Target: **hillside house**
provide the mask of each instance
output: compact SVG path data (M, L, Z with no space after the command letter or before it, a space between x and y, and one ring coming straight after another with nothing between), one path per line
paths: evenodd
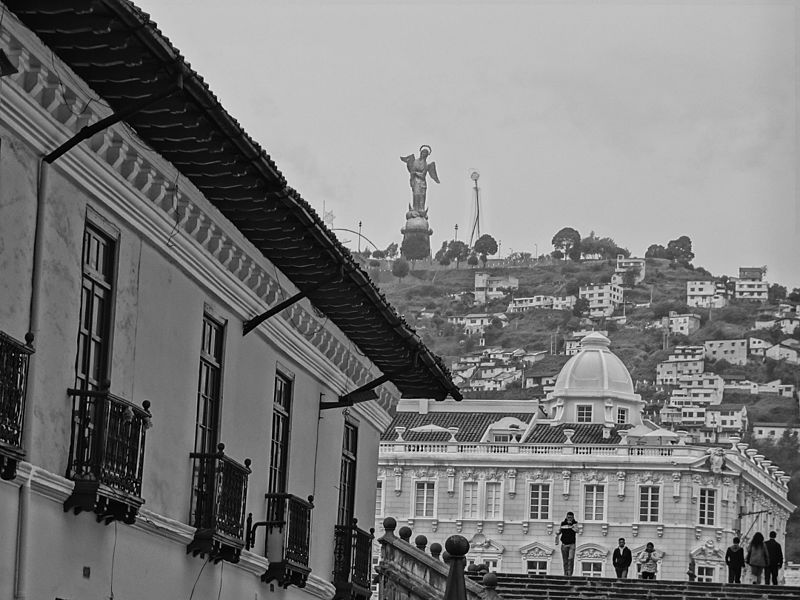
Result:
M495 313L491 314L485 313L470 313L470 314L459 316L451 316L447 317L447 322L462 328L467 335L483 334L486 328L496 319L500 322L502 328L508 326L508 317L503 313Z
M768 299L768 293L769 283L765 281L753 279L736 279L734 282L734 299L766 303Z
M670 334L678 334L688 336L698 330L701 325L701 316L693 313L678 314L676 311L669 311L668 324Z
M659 362L656 367L656 385L678 385L678 381L681 376L694 375L700 374L704 372L705 366L703 355L704 350L702 346L677 346L672 351L666 361Z
M566 295L562 296L553 296L553 310L572 310L575 306L577 299L577 297L573 295Z
M777 319L776 317L764 315L761 315L755 319L753 329L771 329L775 326Z
M788 431L789 435L795 434L800 436L800 425L790 425L786 423L762 422L752 422L752 436L757 439L765 439L777 442L782 438L784 434Z
M765 357L777 360L785 360L788 364L800 365L800 342L793 339L787 339L771 347L765 351Z
M484 272L476 272L474 286L474 304L484 304L492 299L501 298L510 291L519 289L519 282L518 278L508 275L500 276L491 274Z
M574 307L577 298L571 295L563 296L535 295L537 296L515 298L511 300L507 312L512 313L524 312L528 310L535 309L570 310Z
M579 287L579 298L587 300L589 304L588 313L588 317L595 318L610 317L623 300L623 290L620 286L613 284L592 284Z
M565 337L564 354L570 356L577 354L581 349L580 345L582 338L596 330L590 329L585 329L583 330L576 331ZM608 335L607 330L599 330L596 332L606 336Z
M761 267L739 267L739 273L738 278L742 280L762 281L767 271L766 265Z
M773 345L769 342L763 339L752 337L748 337L748 354L754 357L763 358L767 349Z
M775 323L781 330L784 334L789 335L794 334L796 328L800 326L800 317L794 316L785 316L778 319Z
M726 442L730 441L731 436L741 437L748 430L748 422L747 407L742 404L727 403L722 405L707 407L704 433L706 438L704 441L713 443Z
M705 356L709 361L716 361L722 359L726 360L729 364L743 365L747 363L747 339L736 339L734 340L711 340L704 342Z
M722 401L724 390L724 381L722 377L713 373L703 373L699 374L695 374L680 376L677 383L680 389L685 391L688 397L694 401L700 403L714 405L718 404Z
M691 280L686 282L686 304L691 307L706 308L722 308L728 304L728 294L724 284L715 282L710 280Z
M619 277L620 285L624 280L624 275L628 272L632 272L636 274L634 282L637 284L641 283L645 278L646 274L646 260L643 258L626 257L623 255L618 255L616 261L615 276Z

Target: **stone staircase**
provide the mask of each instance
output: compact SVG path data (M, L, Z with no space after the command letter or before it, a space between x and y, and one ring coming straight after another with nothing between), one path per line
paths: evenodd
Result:
M800 600L800 587L686 582L682 581L598 578L503 574L497 573L484 576L469 575L470 579L482 584L489 590L493 590L505 600L785 600Z

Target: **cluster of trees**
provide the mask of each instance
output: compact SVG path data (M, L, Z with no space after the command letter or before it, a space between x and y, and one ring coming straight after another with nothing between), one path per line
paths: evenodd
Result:
M645 254L645 258L660 258L672 260L683 264L687 266L691 263L695 255L692 250L692 241L688 236L683 235L675 239L669 241L666 247L659 244L654 244L650 245Z
M483 234L475 243L472 248L462 241L456 240L452 240L443 242L441 247L435 254L434 259L440 264L446 266L455 262L457 268L459 268L461 262L466 262L471 266L476 266L479 261L485 266L489 256L496 254L499 248L496 240L490 234Z
M575 261L582 259L613 259L619 255L630 256L630 250L619 246L611 237L600 237L592 230L587 237L582 238L580 233L572 227L564 227L555 234L552 240L554 250L551 254L552 258L561 259L566 257Z

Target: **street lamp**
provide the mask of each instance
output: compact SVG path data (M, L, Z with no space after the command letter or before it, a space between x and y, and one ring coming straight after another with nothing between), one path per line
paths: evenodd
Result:
M454 228L455 232L455 241L458 241L458 231L459 227L458 224L455 224Z
M358 221L358 252L360 253L361 251L360 247L361 241L361 237L362 221Z

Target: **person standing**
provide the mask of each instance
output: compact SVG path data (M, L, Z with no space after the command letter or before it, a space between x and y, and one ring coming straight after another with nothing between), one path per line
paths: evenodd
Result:
M747 553L744 561L750 566L753 579L753 584L761 584L761 576L765 569L769 564L769 556L764 542L764 538L762 532L757 532L749 544Z
M560 537L563 568L565 576L573 576L575 554L576 538L576 533L578 530L578 525L574 518L574 512L567 512L566 517L562 522L559 531L556 535L555 545L558 545Z
M648 542L645 549L637 556L637 561L641 566L641 579L655 579L658 568L657 561L661 558L662 554L655 550L653 542Z
M783 555L780 543L775 539L777 534L774 530L769 533L769 540L764 543L767 551L769 563L765 571L765 584L778 585L778 573L783 564Z
M740 545L740 538L734 536L733 540L733 544L727 549L725 559L726 564L728 567L728 583L741 583L741 571L745 564L744 550Z
M618 542L618 546L614 551L612 557L612 562L615 569L617 578L626 579L628 575L628 569L632 562L632 555L630 549L626 547L624 538L619 538Z

